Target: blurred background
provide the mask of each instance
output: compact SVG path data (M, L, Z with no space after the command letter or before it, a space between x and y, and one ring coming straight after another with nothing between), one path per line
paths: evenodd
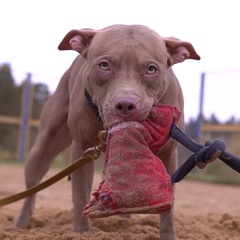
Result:
M200 61L188 60L173 67L182 87L185 98L185 112L186 132L188 136L203 144L210 139L220 138L224 140L230 153L240 156L240 65L239 61L240 49L239 45L240 37L238 32L240 17L238 10L238 1L214 0L210 1L172 0L167 1L155 0L147 1L97 1L91 0L87 1L67 0L51 1L9 0L0 2L1 13L0 18L0 157L0 164L23 164L36 136L38 130L40 113L47 100L55 90L60 78L78 54L72 51L59 52L57 46L68 31L75 29L87 28L100 29L113 24L140 24L148 26L163 36L172 36L191 43L201 57ZM206 169L193 171L190 177L228 183L240 183L239 175L220 161L216 161L208 165ZM62 167L69 163L69 150L66 150L57 157L54 165ZM179 164L183 163L192 153L180 146ZM95 164L100 170L103 159Z

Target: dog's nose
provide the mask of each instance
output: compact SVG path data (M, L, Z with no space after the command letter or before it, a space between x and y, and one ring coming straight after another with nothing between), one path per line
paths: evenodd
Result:
M136 102L132 99L128 98L122 98L118 99L115 103L115 107L118 113L119 114L123 116L128 116L133 115L134 111L135 109L136 111L137 106Z

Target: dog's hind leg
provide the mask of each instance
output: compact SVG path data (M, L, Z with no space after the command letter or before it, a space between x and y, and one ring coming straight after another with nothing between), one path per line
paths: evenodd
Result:
M39 136L34 147L32 149L27 160L25 170L25 182L26 188L29 188L39 184L42 178L48 170L52 161L56 156L60 152L66 148L71 143L71 138L65 134L67 130L61 129L55 137L51 137L47 140L47 136ZM24 203L19 216L18 217L15 222L15 225L20 228L25 228L27 225L33 213L35 204L36 195L27 198Z
M54 95L49 99L45 106L41 116L41 124L38 135L34 144L30 152L26 162L25 171L25 180L26 188L29 188L39 184L42 178L49 168L51 163L58 154L68 146L71 144L72 139L67 125L68 109L68 99L67 94L63 97L64 88L58 89ZM28 224L34 210L36 195L26 198L20 213L15 222L15 225L20 228L25 228Z

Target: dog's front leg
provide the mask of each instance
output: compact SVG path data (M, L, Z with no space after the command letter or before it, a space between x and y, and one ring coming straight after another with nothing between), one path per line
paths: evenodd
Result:
M174 223L174 209L172 209L171 212L164 214L160 214L161 218L160 229L160 238L163 240L175 240L176 238L176 233Z
M93 161L91 162L83 165L82 167L71 174L72 189L73 211L73 229L75 232L79 232L81 233L90 231L91 225L88 219L87 218L82 216L82 211L84 207L88 202L90 199L91 190L92 186L94 170L94 166ZM73 161L76 160L83 155L84 152L81 147L81 143L75 142L77 141L73 141L71 148L71 154L72 154L71 158Z
M177 144L172 142L172 140L170 140L165 147L167 148L161 152L161 159L162 159L167 171L168 172L170 176L176 171L178 164L177 160L178 158ZM161 221L160 224L160 236L161 240L176 240L176 233L174 221L174 206L169 213L164 214L160 214Z

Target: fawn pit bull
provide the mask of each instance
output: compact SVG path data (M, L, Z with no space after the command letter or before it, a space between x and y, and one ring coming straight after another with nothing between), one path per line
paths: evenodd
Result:
M67 33L59 46L59 50L74 50L80 53L63 76L55 92L46 103L41 115L41 123L38 135L27 159L25 170L25 179L26 187L29 188L39 183L42 178L49 168L52 160L63 150L71 144L71 161L73 162L83 155L85 150L98 144L98 132L104 128L107 129L119 119L129 121L142 121L147 118L152 107L156 103L170 104L179 107L182 113L179 123L180 128L184 129L183 104L183 97L180 85L170 66L188 59L194 59L199 60L200 58L190 43L174 38L167 38L159 36L156 32L147 27L138 25L114 25L97 31L91 29L73 30ZM94 170L93 161L71 174L73 209L73 230L82 233L90 230L91 226L89 220L82 216L82 210L90 198ZM170 175L177 169L177 143L169 139L166 144L158 153ZM161 240L172 240L176 239L174 226L173 211L166 214L161 214L160 234ZM22 228L26 227L33 213L36 196L31 196L25 200L20 214L15 223L17 227ZM94 103L98 108L101 120L100 122L93 110L87 102L84 91L88 93Z

